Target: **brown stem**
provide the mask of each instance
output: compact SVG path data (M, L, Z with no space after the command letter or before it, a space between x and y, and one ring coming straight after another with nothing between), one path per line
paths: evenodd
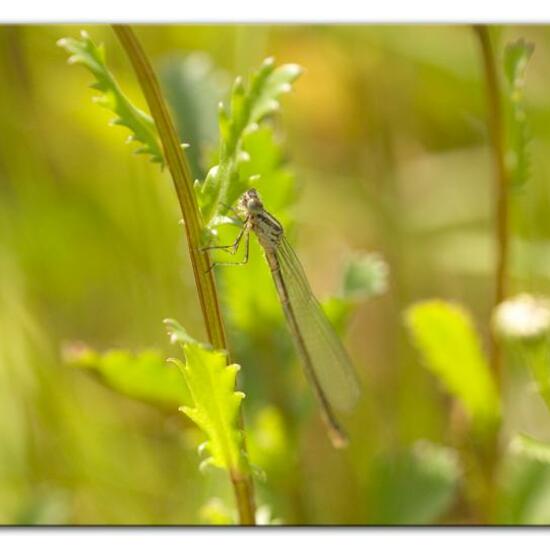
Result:
M142 47L130 26L126 25L112 25L128 56L136 74L158 132L162 145L166 162L170 171L182 213L193 271L207 332L209 342L217 349L227 349L225 333L212 271L209 267L209 261L207 253L201 250L201 237L202 225L194 191L190 170L154 71ZM231 472L230 476L233 486L239 512L240 524L255 524L255 510L252 479L249 474Z
M480 42L486 88L488 115L488 127L490 136L495 176L494 186L496 201L496 216L495 234L497 249L494 302L495 306L504 300L507 291L509 246L508 229L509 208L508 199L509 182L505 162L505 140L501 97L499 91L499 85L494 55L487 26L481 25L474 28ZM491 337L491 363L496 382L500 385L502 374L502 364L500 347L496 338Z
M505 161L505 140L504 119L495 58L488 27L484 25L475 25L474 29L479 40L483 64L484 77L486 84L486 92L488 125L494 168L495 220L495 237L497 250L493 307L503 301L507 291L509 256L509 234L508 230L509 210L508 198L509 179ZM496 474L499 458L498 441L499 429L497 425L487 437L486 443L480 450L480 457L486 485L485 519L491 521L494 517L496 498ZM490 365L499 393L502 385L502 352L500 344L493 331L490 331Z

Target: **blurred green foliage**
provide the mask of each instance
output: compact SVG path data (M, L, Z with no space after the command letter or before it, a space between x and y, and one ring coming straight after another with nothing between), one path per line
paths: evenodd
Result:
M400 524L404 525L429 524L437 521L450 508L460 477L460 470L457 458L452 450L434 445L424 441L418 441L413 448L404 450L396 454L378 456L371 473L371 483L372 501L376 504L372 511L372 522L380 524Z
M523 94L526 80L526 73L527 65L534 51L534 45L526 42L522 38L507 45L504 52L504 73L507 87L505 96L508 109L508 168L511 174L511 183L517 188L526 183L529 177L529 154L528 150L529 136L527 117L525 110Z
M436 300L417 303L406 311L406 320L413 341L419 350L426 365L441 381L448 391L460 401L478 428L485 429L494 425L500 416L500 404L496 386L489 369L489 365L482 351L479 339L468 313L455 304Z
M465 304L479 330L461 330L478 367L483 363L491 311L494 257L491 171L485 131L484 84L475 36L467 26L139 26L136 32L160 73L197 179L203 179L210 165L220 162L216 115L218 100L227 101L228 80L252 74L265 58L273 55L280 65L296 64L306 69L277 119L241 137L237 181L246 182L253 176L265 202L290 233L313 287L344 338L365 387L358 409L344 420L353 443L344 454L332 450L293 352L262 252L253 240L247 267L224 269L216 274L234 358L241 366L238 388L245 392L244 411L251 462L265 473L256 483L259 520L294 524L463 523L474 520L461 492L466 471L457 464L444 391L423 364L402 325L403 312L415 302L436 297ZM199 473L196 448L205 438L174 406L187 403L186 388L163 358L177 355L162 326L162 319L175 318L201 342L204 332L175 197L167 176L143 157L131 156L120 133L107 127L111 115L89 103L89 74L69 68L55 41L64 36L78 37L81 26L7 26L0 28L0 136L0 523L141 524L234 523L233 496L224 472ZM530 180L512 200L512 289L549 294L550 223L548 186L550 123L546 61L550 52L550 32L545 26L503 27L495 45L510 108L511 148L529 155L529 166L517 156L518 181ZM550 467L535 453L503 450L496 522L532 524L549 521ZM549 414L512 360L502 388L503 440L525 432L539 442L550 441ZM110 70L136 110L146 109L125 55L107 26L88 27L95 43L105 43ZM94 350L85 369L70 368L62 353L73 341L83 341ZM357 251L378 251L390 268L390 285L374 263L347 270ZM237 227L217 226L219 243L233 242ZM495 410L495 395L483 384L488 409ZM364 303L355 298L357 283L371 299ZM505 44L523 44L519 58ZM524 79L531 42L537 46ZM468 376L457 395L474 386ZM197 54L204 60L202 70L191 63ZM456 362L467 350L447 353Z

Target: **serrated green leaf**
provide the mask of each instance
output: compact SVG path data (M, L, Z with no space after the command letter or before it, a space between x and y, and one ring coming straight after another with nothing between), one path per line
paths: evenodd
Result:
M165 319L163 322L167 330L171 343L178 343L182 345L189 343L195 344L199 344L197 340L193 338L179 322L173 319ZM209 347L204 344L200 344L207 347Z
M297 65L286 65L276 68L272 59L268 59L252 77L248 88L244 85L241 78L237 79L232 89L230 100L231 110L228 114L221 105L219 112L220 141L219 152L219 164L213 167L208 173L203 184L197 187L199 205L203 219L207 225L240 195L248 183L242 179L241 169L247 158L242 155L244 149L244 141L247 135L258 131L258 125L264 118L278 109L279 105L278 100L281 94L290 91L292 82L298 77L301 71Z
M123 92L106 65L104 49L102 45L98 46L94 43L86 32L82 30L80 39L68 38L63 38L58 41L58 45L63 48L71 55L69 62L83 65L93 74L97 81L92 84L92 88L102 93L93 100L113 112L117 116L111 123L128 128L132 133L128 142L138 142L142 145L134 152L149 155L152 161L164 165L164 160L155 125L151 117L133 105Z
M246 463L241 454L242 437L238 424L239 407L244 396L243 392L235 391L236 375L240 367L235 364L227 365L227 357L225 352L207 349L196 343L183 344L185 363L177 360L173 360L179 367L184 376L191 399L181 409L208 437L202 448L210 456L202 464L211 465L234 472L243 472Z
M281 95L291 91L291 85L303 72L301 67L295 64L286 64L274 69L267 74L265 80L259 88L259 92L253 103L252 113L250 118L252 122L259 122L262 118L271 114L280 108L278 99Z
M510 448L515 453L530 459L546 464L550 464L550 443L543 442L525 434L517 434L511 443Z
M258 288L272 288L273 282L262 251L255 238L251 238L248 264L240 268L219 269L216 274L223 286L223 293L228 313L234 325L243 332L258 335L258 319L262 319L264 329L267 333L273 329L273 324L281 320L280 305L274 292L257 292ZM294 176L284 163L280 147L275 140L272 129L268 126L261 126L257 130L246 135L243 139L243 150L248 153L250 159L239 167L239 180L245 181L257 174L262 175L255 184L265 202L284 226L287 233L290 226L289 207L295 201ZM221 244L228 244L234 241L238 229L231 226L214 226L218 233L217 241ZM220 262L228 259L220 253L218 257ZM236 261L241 258L242 251L239 251Z
M433 300L415 304L406 311L405 318L412 339L419 351L426 367L436 375L448 391L460 401L476 426L484 428L492 425L499 418L500 408L498 394L478 337L468 313L461 306L438 300Z
M93 371L99 375L102 382L114 390L129 397L159 405L175 411L184 402L189 401L189 393L178 369L169 364L159 352L151 350L138 353L132 353L126 350L111 350L101 354L87 347L76 347L66 353L66 358L71 365Z
M529 156L528 145L530 137L524 103L524 92L526 71L529 60L534 50L534 45L520 39L507 45L504 52L504 70L507 86L507 92L505 96L507 111L507 136L508 146L507 163L512 185L518 187L524 185L529 177Z

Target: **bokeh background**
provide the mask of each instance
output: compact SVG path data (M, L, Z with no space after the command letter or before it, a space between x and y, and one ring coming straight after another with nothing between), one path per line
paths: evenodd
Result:
M256 347L249 348L234 334L245 394L245 419L265 477L255 487L263 519L302 524L444 523L472 521L461 495L461 470L449 440L449 398L431 374L423 368L405 332L403 310L419 299L438 297L461 302L473 313L477 327L486 339L492 303L494 266L492 165L488 147L484 83L478 42L469 26L137 26L136 31L161 77L197 177L203 177L217 134L216 109L236 75L248 75L269 55L279 63L298 63L305 69L274 123L286 168L295 180L296 248L318 296L328 296L338 288L346 253L376 250L389 266L388 291L359 305L345 339L365 389L360 407L344 420L354 444L344 454L332 450L295 361L268 364L274 349L259 318L249 329L257 332ZM167 357L179 353L169 342L161 320L175 317L199 340L205 336L175 194L168 175L125 145L126 130L109 127L110 113L91 103L90 74L69 65L56 40L87 30L95 41L105 43L108 62L124 90L139 105L145 105L128 61L109 26L25 26L0 27L0 522L4 524L183 524L221 521L234 502L224 472L198 472L197 433L181 414L119 395L85 370L72 368L62 357L66 343L84 342L96 349L158 350ZM549 293L550 195L547 183L550 166L550 30L546 27L510 27L495 29L497 59L507 41L523 37L535 44L525 95L530 130L531 180L513 199L512 277L513 289ZM550 522L550 466L518 458L507 465L503 478L498 521L509 523ZM505 431L526 430L541 438L550 438L550 418L521 370L507 372ZM288 437L296 409L301 411L298 437ZM288 345L282 332L277 345Z

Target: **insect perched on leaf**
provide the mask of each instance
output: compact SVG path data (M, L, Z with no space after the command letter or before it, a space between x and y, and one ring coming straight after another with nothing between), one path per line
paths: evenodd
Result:
M218 263L213 265L239 265L248 262L250 231L255 234L264 251L289 328L307 376L317 396L330 438L335 447L345 447L348 442L347 435L336 420L334 409L349 410L356 404L360 394L360 388L357 377L348 355L335 331L312 292L303 269L295 253L284 236L284 231L280 223L264 209L263 203L255 189L250 189L241 196L239 203L239 212L243 218L243 228L232 245L207 247L210 249L223 249L235 254L244 238L245 246L245 253L243 261L236 263Z

